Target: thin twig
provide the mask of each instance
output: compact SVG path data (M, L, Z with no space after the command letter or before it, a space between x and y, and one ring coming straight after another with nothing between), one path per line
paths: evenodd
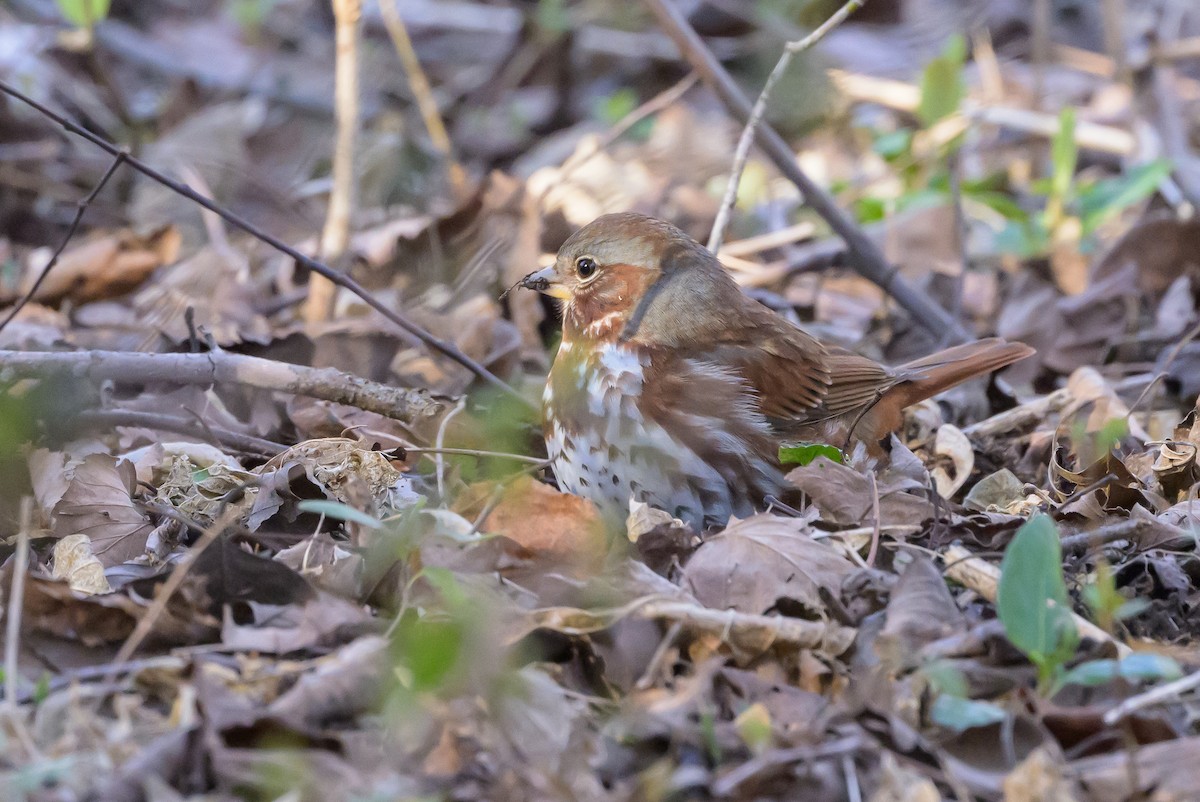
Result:
M466 448L445 447L441 448L431 448L400 446L405 453L434 455L438 454L451 455L474 456L482 458L498 458L527 463L532 465L541 466L549 465L551 460L521 454Z
M380 0L379 7L384 24L403 67L410 87L430 139L434 146L447 161L448 173L453 189L460 194L466 190L467 181L465 172L454 156L452 144L427 77L421 65L405 24L399 12L397 0Z
M831 195L808 177L798 164L790 147L768 123L762 122L754 129L759 145L778 170L800 190L806 201L846 243L853 267L864 277L876 284L912 315L914 321L936 335L948 330L953 331L955 343L971 339L969 334L933 301L910 286L888 262L880 248L837 204ZM718 96L733 116L744 123L751 118L751 105L733 79L691 27L677 5L667 0L644 0L686 59Z
M94 679L98 680L110 675L114 668L121 674L133 674L148 670L159 669L181 671L187 666L187 661L177 655L161 655L131 661L115 666L111 664L89 665L63 671L49 679L46 690L52 693L69 687L74 683L83 683ZM34 697L33 689L26 691L22 696L21 702L31 701Z
M655 681L671 648L682 630L683 625L681 621L675 620L671 624L647 664L646 668L635 684L635 690L646 690L653 687Z
M952 203L955 237L960 263L955 283L950 314L955 321L961 321L963 316L964 293L966 277L970 262L969 249L969 230L964 208L960 174L961 168L961 149L955 149L949 154L947 167ZM944 337L942 343L946 344Z
M539 207L551 191L565 182L567 178L593 158L603 152L638 123L674 104L699 80L698 73L691 71L679 81L640 105L624 116L599 138L594 148L583 154L573 153L560 167L555 181L547 186L539 195L537 202Z
M996 603L1000 578L1000 568L989 562L976 556L960 545L952 545L938 555L945 566L945 575L977 593L992 604ZM1133 652L1129 646L1114 639L1111 635L1091 622L1074 612L1069 612L1080 635L1104 643L1111 643L1120 657L1127 656Z
M1151 396L1151 391L1164 379L1168 376L1168 372L1171 366L1183 350L1195 340L1200 334L1200 323L1197 323L1180 338L1171 349L1156 372L1142 391L1129 408L1126 418L1131 419L1134 412L1138 410L1143 402Z
M359 59L358 55L362 13L362 0L332 0L335 24L335 71L334 82L335 138L332 159L332 186L319 247L320 258L327 262L336 262L342 258L349 244L351 219L356 196L355 152L359 129ZM336 292L334 283L324 276L313 275L309 283L309 293L304 312L306 322L316 323L328 320L333 312Z
M731 797L736 795L741 786L765 773L777 770L795 763L807 762L844 756L862 749L866 744L864 737L858 734L854 734L833 740L828 740L817 746L804 746L770 750L759 756L746 761L718 778L713 782L711 790L713 795L719 797Z
M6 707L15 714L19 703L19 655L20 631L24 597L24 589L29 560L29 532L32 521L32 497L26 496L21 499L19 527L13 563L9 603L6 613L6 638L4 654L5 679L4 683Z
M764 251L792 245L799 241L811 238L816 231L816 227L809 221L805 221L763 234L722 244L717 255L721 257L746 257L760 253Z
M718 610L704 607L696 603L657 596L641 597L621 607L604 610L586 610L570 607L555 607L533 611L532 615L538 625L567 634L587 634L609 628L614 623L629 616L682 623L685 629L716 635L723 640L746 639L765 645L778 644L804 648L822 649L836 655L847 649L852 639L852 631L831 622L812 621L782 616L745 613L730 609Z
M1085 531L1061 537L1061 548L1064 555L1083 553L1122 540L1126 540L1137 543L1139 535L1157 526L1162 526L1152 519L1130 518L1101 526L1089 531Z
M84 410L70 421L78 426L97 426L109 428L117 426L139 427L191 436L204 439L197 431L197 422L185 418L157 413L123 409ZM244 434L199 421L209 439L220 445L236 449L247 454L270 457L287 449L286 445L265 439Z
M0 332L4 329L36 295L41 286L57 264L59 259L76 232L86 210L96 198L118 168L126 160L127 156L123 151L116 155L106 171L88 195L78 203L75 214L63 238L40 274L29 289L16 303L0 324Z
M443 456L445 452L444 444L445 434L451 420L465 409L466 400L464 396L442 419L436 434L434 455L436 467L436 485L439 498L445 499L444 480L445 467Z
M1129 83L1131 79L1125 45L1125 33L1128 17L1125 11L1125 0L1101 0L1101 9L1103 24L1103 31L1105 50L1114 63L1117 80L1122 83Z
M314 368L225 352L194 354L133 353L104 351L47 352L0 350L0 378L37 378L49 375L66 375L75 379L104 380L133 383L161 382L194 385L233 384L305 396L352 406L401 421L435 415L443 407L423 391L394 387L370 381L330 368Z
M719 250L732 211L755 132L765 113L770 93L786 71L794 56L809 49L863 5L866 0L849 0L842 7L827 19L824 23L801 40L787 43L781 55L759 94L739 138L726 190L713 225L707 245L708 250L715 253Z
M442 340L375 298L360 284L344 272L335 270L317 259L306 255L238 215L134 157L126 154L124 161L136 170L178 194L219 215L229 223L296 261L298 265L327 278L362 299L367 305L435 351L461 364L479 378L515 398L530 408L534 406L530 401L479 363L462 352L455 344ZM21 92L6 82L0 80L0 91L25 103L69 132L84 139L115 157L125 152L121 148L71 121Z
M1176 698L1182 694L1200 687L1200 670L1181 678L1146 691L1131 697L1105 713L1103 719L1105 725L1112 726L1130 714L1154 704Z
M874 568L881 536L880 497L875 473L871 471L868 475L871 481L872 493L872 507L873 525L869 551L866 560L866 565L870 568Z
M243 512L239 505L230 504L200 536L184 558L177 562L165 581L156 591L153 602L141 617L113 659L111 673L105 677L104 685L111 684L123 664L127 663L145 639L153 630L154 626L165 610L169 601L199 557Z

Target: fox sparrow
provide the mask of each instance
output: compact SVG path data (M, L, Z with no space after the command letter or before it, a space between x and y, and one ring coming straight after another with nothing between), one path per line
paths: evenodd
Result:
M697 529L724 524L731 515L748 516L769 495L779 496L786 486L777 455L781 440L835 441L851 436L873 445L901 424L901 409L966 380L998 369L1034 353L1027 345L990 339L957 346L894 368L819 341L743 293L710 252L671 224L637 214L604 215L575 233L559 250L555 264L526 277L520 284L563 301L562 340L544 391L544 434L561 488L590 499L610 516L623 516L631 497L683 519Z

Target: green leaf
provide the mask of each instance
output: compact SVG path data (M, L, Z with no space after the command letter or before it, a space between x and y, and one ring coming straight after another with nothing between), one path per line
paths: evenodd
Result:
M962 36L956 34L949 42L942 55L932 60L926 67L922 75L920 87L920 101L917 111L917 117L923 125L928 126L958 110L965 93L965 84L963 78L963 68L966 56L966 45Z
M773 735L771 716L766 706L760 702L756 702L745 709L734 719L735 726L740 737L753 753L758 754L764 751L770 746Z
M1077 162L1078 150L1075 138L1076 118L1074 108L1069 106L1063 109L1059 117L1059 128L1052 141L1051 157L1052 163L1052 175L1049 195L1053 199L1066 200L1074 177Z
M931 720L940 726L959 732L1000 722L1006 718L1007 714L1002 708L987 702L972 700L950 695L940 695L934 702L930 711Z
M107 18L112 0L57 0L57 4L62 15L69 23L81 28L92 28L95 23Z
M622 87L598 101L596 111L601 121L609 125L615 124L635 109L638 104L638 97L636 91L629 87Z
M1086 686L1096 686L1105 684L1119 678L1131 681L1153 681L1178 679L1183 673L1176 660L1166 656L1149 653L1136 653L1120 660L1105 659L1088 661L1073 668L1062 677L1061 684L1076 684Z
M39 678L36 683L32 695L32 699L35 704L39 704L44 701L49 697L51 688L51 678L49 673L45 672Z
M413 689L419 691L432 690L441 686L455 668L463 651L465 642L463 626L457 620L433 620L414 619L405 621L396 631L396 654L402 659L409 670Z
M379 520L363 512L353 508L343 503L331 500L303 500L296 505L300 511L322 515L339 520L356 523L374 529L382 528L382 524Z
M1029 212L1023 208L1009 195L991 190L969 190L964 189L963 193L965 197L982 204L997 212L1008 221L1026 222L1029 218Z
M1079 207L1084 233L1091 233L1099 226L1123 210L1153 194L1164 179L1171 173L1172 164L1165 160L1155 160L1137 166L1123 175L1098 181L1079 191Z
M1040 680L1045 684L1073 653L1078 641L1078 633L1072 618L1062 571L1061 545L1056 527L1049 516L1038 514L1022 526L1006 550L1002 563L997 603L997 611L1009 640L1038 667Z
M873 141L873 150L885 160L893 160L908 153L912 145L913 133L910 129L900 129L893 131L881 133Z
M1045 254L1049 247L1049 234L1039 218L1032 218L1022 222L1009 220L996 235L995 244L998 251L1015 255L1023 259L1033 258Z
M947 660L938 660L923 666L920 670L925 677L931 688L939 694L965 698L969 692L969 686L965 673L951 662Z
M854 202L854 208L856 219L861 223L867 223L880 222L886 219L890 201L876 197L863 197Z
M902 212L917 209L932 208L944 205L946 197L946 192L930 188L914 190L903 194L895 202L895 212Z
M783 464L794 464L803 466L811 463L817 458L823 456L840 464L845 464L844 454L836 446L820 443L800 443L798 444L780 446L778 455L779 461Z

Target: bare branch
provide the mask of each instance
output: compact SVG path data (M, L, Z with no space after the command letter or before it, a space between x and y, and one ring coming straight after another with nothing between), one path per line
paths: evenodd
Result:
M255 456L271 457L287 449L286 445L204 423L202 428L196 420L171 415L124 409L85 410L70 421L78 426L111 428L117 426L138 427L186 435L202 439L215 439L218 444Z
M461 364L482 380L529 406L533 406L525 397L482 365L462 352L455 344L441 339L378 300L349 275L333 269L319 260L304 254L224 207L132 156L125 154L124 161L139 172L184 197L217 214L231 224L294 260L300 265L347 289L387 319L412 335L435 351ZM21 92L7 82L0 81L0 91L25 103L69 132L86 140L115 157L125 153L121 148L71 121Z
M706 247L715 254L719 249L733 208L756 128L762 121L770 94L787 69L795 55L812 47L862 5L866 0L849 0L820 26L803 39L788 43L765 83L742 130L736 149L727 187Z
M336 127L332 161L332 185L319 249L320 259L336 263L343 256L349 243L351 219L356 197L355 152L359 129L359 42L362 12L362 0L332 0L335 20L335 64L334 103ZM333 312L336 293L334 283L324 276L314 275L309 282L309 294L304 312L306 321L312 323L327 321Z
M417 56L406 26L399 12L397 0L380 0L379 9L386 29L405 71L409 85L432 143L446 158L451 185L456 192L465 192L467 181L465 172L454 156L452 144L427 77Z
M111 164L92 190L85 198L77 203L77 209L65 235L38 277L27 292L16 303L0 324L0 332L4 329L36 295L38 291L55 266L67 246L76 233L85 212L122 163L126 160L127 154L119 151Z
M348 405L403 421L437 414L443 407L425 391L394 387L370 381L330 368L313 368L220 351L201 354L167 354L105 351L47 352L0 350L0 379L35 378L53 375L65 375L97 381L109 380L132 383L159 382L196 385L233 384L305 396Z
M863 276L879 286L909 312L917 323L938 337L949 330L955 343L971 339L970 335L943 309L907 284L890 264L880 249L855 222L840 209L832 197L801 170L791 149L775 130L766 123L761 123L754 129L759 144L778 170L798 187L808 203L847 244L853 267ZM732 114L743 123L751 118L751 105L732 78L687 22L678 8L667 0L646 0L648 5L687 60L715 92Z

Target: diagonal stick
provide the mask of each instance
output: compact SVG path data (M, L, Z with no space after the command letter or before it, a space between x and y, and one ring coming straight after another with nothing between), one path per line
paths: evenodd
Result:
M0 91L30 106L69 132L81 137L115 157L124 153L124 161L137 171L225 219L229 223L293 259L299 264L353 293L390 321L420 340L433 350L461 364L479 378L532 408L533 404L508 384L463 352L453 343L442 340L395 310L391 309L375 298L360 284L348 275L335 270L318 260L306 255L238 215L127 153L116 145L89 131L38 102L6 82L0 80Z

